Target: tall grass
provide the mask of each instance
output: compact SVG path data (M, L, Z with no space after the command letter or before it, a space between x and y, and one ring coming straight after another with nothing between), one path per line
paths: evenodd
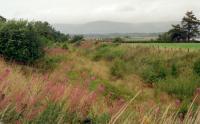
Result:
M144 82L150 84L154 87L166 92L180 99L188 99L188 98L192 99L194 91L199 87L199 81L200 77L198 76L199 68L199 62L198 51L194 51L189 53L186 51L168 51L160 49L141 46L136 46L132 47L127 45L126 46L122 45L113 45L103 45L97 46L97 48L91 50L90 54L93 54L90 56L97 56L101 60L107 60L108 55L112 54L112 58L109 62L110 69L111 75L120 78L122 78L132 74L136 74L143 78Z
M3 70L0 74L0 111L1 121L7 123L18 123L16 122L25 123L69 123L67 122L74 123L78 123L84 121L85 118L90 117L90 113L93 113L91 120L96 118L97 119L100 115L105 113L109 113L109 106L104 103L99 104L104 101L98 93L97 91L90 92L87 88L78 85L74 86L69 84L52 82L45 77L32 77L29 79L27 79L17 71L13 69L8 68ZM98 122L102 123L108 120L102 120ZM99 114L99 109L102 111ZM104 119L109 119L109 114L107 118ZM97 120L93 120L94 122Z
M198 56L198 52L186 53L188 52L168 52L156 49L141 47L131 47L116 45L100 45L102 44L90 45L84 44L84 46L80 46L73 51L65 54L66 50L58 48L48 51L51 60L45 61L54 67L50 74L48 71L43 73L32 73L26 77L22 72L22 68L14 64L8 65L2 60L0 60L0 121L6 123L58 123L60 124L67 123L78 124L76 123L113 124L173 124L189 124L191 123L198 124L200 118L199 103L200 99L199 95L200 91L199 89L200 85L199 82L200 78L198 74L198 64L199 60ZM142 92L135 93L136 90L131 89L128 83L134 81L134 78L128 78L138 74L146 85L151 85L151 87L160 93L165 92L169 94L173 99L176 99L175 103L169 106L153 104L146 100L146 97L142 98L146 92L139 87ZM101 71L109 75L107 79L100 76L95 75L91 66L98 64L99 69L108 68L111 72ZM117 85L118 81L123 81L123 85ZM104 61L105 65L99 64L98 61ZM145 100L146 104L140 103ZM154 96L151 96L152 101ZM87 66L84 64L91 64ZM47 66L46 68L51 68Z

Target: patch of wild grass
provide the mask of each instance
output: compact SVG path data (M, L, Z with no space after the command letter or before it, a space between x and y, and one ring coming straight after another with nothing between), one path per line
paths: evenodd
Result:
M125 51L123 49L119 49L117 46L113 45L102 45L100 46L94 51L93 56L93 60L97 61L101 59L103 59L107 61L111 61L115 59L116 58L121 58L124 54Z
M113 100L122 98L125 99L129 99L131 98L133 93L129 90L126 88L120 86L116 86L112 84L109 81L98 79L91 81L88 86L88 87L90 91L100 90L103 94L104 96L108 96L109 97Z
M63 59L64 61L65 57L63 56L46 56L40 60L36 62L34 66L39 70L42 72L45 72L54 70Z
M180 77L176 78L172 77L169 77L165 80L163 80L156 83L156 84L158 87L159 88L163 91L164 91L173 96L175 96L180 99L182 100L190 98L188 99L191 99L192 98L197 88L200 87L200 82L199 84L200 79L196 77Z
M139 46L135 47L120 45L105 44L101 45L95 49L92 50L94 51L89 53L92 54L94 60L104 60L109 62L111 76L119 78L123 78L132 73L139 75L143 78L144 82L152 84L164 91L178 98L185 99L192 98L195 91L195 89L199 87L198 80L199 80L198 76L200 71L198 52L192 52L188 53L187 51L173 51L156 48L143 47Z
M127 63L124 61L120 59L115 59L112 65L111 66L110 71L111 75L112 75L118 78L122 78L126 75L128 74L130 68L127 66L129 66L128 63Z

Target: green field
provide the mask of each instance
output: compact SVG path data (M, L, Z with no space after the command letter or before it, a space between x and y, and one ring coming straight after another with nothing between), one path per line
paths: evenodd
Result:
M144 46L153 47L168 48L179 48L188 49L192 49L199 50L200 48L200 43L134 43L134 45L139 46Z

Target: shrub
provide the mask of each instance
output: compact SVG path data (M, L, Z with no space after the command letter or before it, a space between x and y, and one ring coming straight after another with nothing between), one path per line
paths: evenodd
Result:
M0 22L6 22L8 20L2 16L0 16Z
M115 38L114 37L113 43L119 43L123 42L123 39L119 37Z
M193 96L196 89L199 85L198 83L199 81L200 80L195 77L191 78L186 77L174 78L170 77L172 78L169 78L165 80L161 81L156 85L162 90L173 96L175 96L180 99L182 100L190 98L192 98L192 96Z
M97 47L97 51L94 53L93 60L97 61L101 59L104 59L108 61L111 61L117 58L122 58L124 55L125 51L121 49L115 49L115 46L111 45L104 45L100 46L98 49Z
M1 54L7 59L16 61L24 63L32 63L36 60L42 57L44 53L43 51L43 47L36 32L35 31L32 25L26 21L8 21L1 26L0 31L0 54Z
M154 62L148 65L147 68L145 68L142 74L142 76L145 81L145 82L150 83L155 83L159 81L160 80L162 80L166 78L167 74L167 68L165 68L163 64L158 61Z
M60 61L64 58L62 56L58 56L52 57L46 56L44 57L35 63L35 67L36 67L43 72L50 71L54 70L57 66L59 62L62 62Z
M199 77L200 75L200 59L198 60L194 63L193 70Z
M79 79L80 76L78 72L73 71L69 71L67 74L68 78L71 80L75 80Z
M62 46L62 48L68 50L69 48L68 44L66 43L65 42Z
M97 116L92 113L90 115L91 120L93 124L104 124L108 123L111 117L110 116L108 113L104 113Z
M31 23L34 27L34 28L36 31L40 36L41 37L43 37L51 41L58 42L64 42L68 41L69 37L69 35L66 35L62 33L59 31L57 31L47 22L35 21L37 22L31 22Z
M74 35L71 41L73 43L80 42L85 38L81 35Z
M178 75L179 74L178 69L176 65L177 64L172 64L171 69L171 74L173 77L177 77Z
M102 57L103 59L103 57L106 53L110 52L110 49L108 45L101 45L101 46L97 48L97 49L94 53L93 60L97 61L101 59Z
M121 98L125 99L129 99L133 97L133 92L132 92L125 87L121 86L117 86L113 85L109 82L105 81L104 83L103 81L104 87L105 85L104 96L109 96L111 99L115 100Z
M114 61L113 65L112 65L110 70L112 75L118 77L118 78L122 78L126 73L127 75L128 70L127 66L125 62L119 59L118 59Z

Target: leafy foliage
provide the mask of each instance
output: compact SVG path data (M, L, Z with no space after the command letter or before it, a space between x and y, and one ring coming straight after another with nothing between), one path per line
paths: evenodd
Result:
M199 76L200 76L200 60L197 60L194 64L194 65L193 69L195 73Z
M186 33L187 41L188 41L192 40L190 39L193 38L199 35L200 33L199 28L200 24L200 20L197 19L197 16L196 18L192 11L189 11L185 14L187 15L183 17L182 22L183 31L187 32Z
M198 36L200 33L199 29L200 23L200 19L199 21L195 15L194 15L192 11L187 11L185 15L182 20L181 25L180 24L174 25L172 25L172 29L165 33L159 36L158 40L161 41L167 42L168 41L173 41L177 42L184 41L189 41L194 38Z
M114 43L119 43L123 42L123 39L119 37L118 37L114 39L113 42Z
M27 22L28 21L16 21L12 20L14 21L9 21L3 24L0 29L0 54L2 54L6 59L13 60L24 63L31 63L33 62L44 55L43 49L43 45L42 45L38 35L32 24Z
M111 67L111 73L112 75L117 77L120 78L121 78L125 75L127 75L125 74L129 71L128 70L126 63L123 61L118 59L116 60L115 60L113 65Z
M44 37L49 40L56 42L63 42L68 41L69 37L69 35L66 35L58 31L57 31L47 22L35 21L37 22L31 22L35 29L38 34L42 37Z
M71 42L74 43L82 41L84 37L81 35L74 35L72 38Z
M163 64L158 61L154 62L150 64L149 65L144 71L142 74L142 76L145 80L145 82L149 83L153 83L157 82L166 78L167 74L167 70L164 66Z
M0 16L0 22L6 22L8 20L2 16Z

